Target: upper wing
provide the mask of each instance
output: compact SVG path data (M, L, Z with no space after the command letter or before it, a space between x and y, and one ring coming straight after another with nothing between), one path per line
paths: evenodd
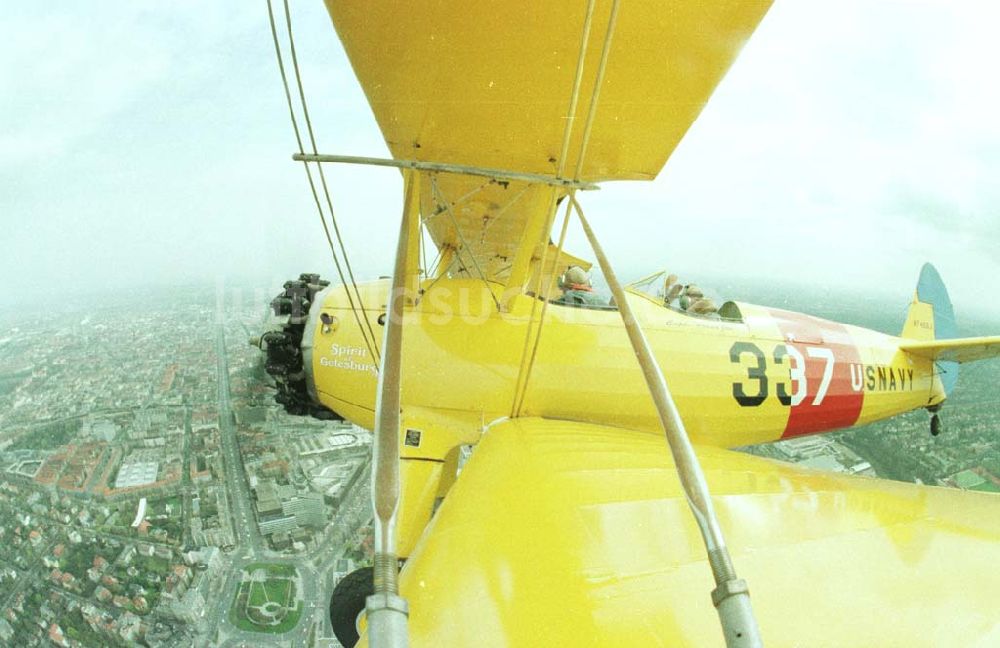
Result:
M1000 356L1000 336L979 337L950 339L939 339L905 343L900 346L901 350L916 356L931 360L953 361L963 363L971 362Z
M409 603L412 645L485 646L722 646L721 630L709 596L713 584L701 539L676 477L665 441L657 436L573 422L519 419L491 426L405 566L400 586ZM923 646L1000 644L1000 619L994 597L1000 582L1000 496L816 472L721 449L699 448L699 454L737 570L747 581L766 646Z
M561 0L482 0L460 3L431 0L401 4L393 2L326 2L332 20L393 157L551 175L559 170L588 2ZM631 0L621 3L580 180L651 179L657 175L771 4L771 0ZM455 272L502 280L515 252L544 238L523 236L531 217L551 206L555 188L514 182L492 183L481 177L437 173L438 192L424 173L421 212L438 249L458 249L462 252L452 267ZM596 0L563 175L574 177L610 14L611 0ZM578 261L568 256L554 263L557 270ZM452 213L443 209L448 202L456 205ZM532 249L536 262L543 250Z
M395 157L551 174L557 167L575 76L587 3L577 1L493 0L459 3L435 0L403 5L393 2L325 2L391 152ZM650 179L657 174L771 4L770 0L730 0L694 3L686 0L631 0L621 5L581 180ZM599 0L595 7L578 103L579 127L575 127L565 170L573 171L583 135L583 123L595 82L612 0Z

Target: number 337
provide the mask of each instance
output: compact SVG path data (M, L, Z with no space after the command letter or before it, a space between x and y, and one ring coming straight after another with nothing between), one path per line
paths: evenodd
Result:
M767 359L759 347L753 343L740 341L733 344L730 350L730 361L745 367L747 374L747 381L733 383L732 388L734 398L743 407L755 407L761 405L769 396L769 381L766 373L767 367ZM808 395L808 380L806 374L806 359L796 347L782 344L775 347L772 356L773 362L777 365L787 365L789 370L790 383L776 382L775 391L781 405L794 407L800 405ZM805 353L811 358L825 360L823 374L811 405L818 406L823 402L831 381L835 362L833 351L825 347L808 346ZM745 364L744 358L749 359L749 364Z

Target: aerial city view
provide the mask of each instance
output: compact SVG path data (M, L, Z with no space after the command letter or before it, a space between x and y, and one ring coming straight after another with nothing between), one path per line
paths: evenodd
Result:
M208 286L143 291L66 304L58 311L0 311L0 635L7 645L144 645L149 646L240 645L336 646L325 607L338 578L371 561L370 432L347 424L289 415L277 404L259 352L247 340L265 323L265 288ZM745 448L749 452L820 469L985 491L1000 491L1000 362L970 366L945 414L946 428L938 438L928 434L926 412L917 412L861 428ZM895 330L899 315L879 317L850 297L826 294L813 313ZM784 292L785 306L809 310L811 295Z
M3 589L0 637L6 645L221 645L232 639L256 645L275 632L292 645L313 646L329 635L325 603L337 579L370 554L369 433L353 426L288 416L274 402L258 351L248 345L248 331L261 326L263 304L242 306L228 292L207 287L142 293L94 304L68 305L54 321L51 312L3 312L2 319L0 528Z
M327 648L425 646L1000 646L1000 304L1000 151L997 10L971 0L950 3L631 0L392 3L388 2L132 3L109 7L73 0L52 7L23 2L4 11L0 47L0 385L0 647Z

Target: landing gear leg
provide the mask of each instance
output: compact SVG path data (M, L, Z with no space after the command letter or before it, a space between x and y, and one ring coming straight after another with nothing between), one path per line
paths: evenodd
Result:
M931 422L930 429L931 435L935 437L939 435L941 431L941 424L939 416L936 412L931 417Z

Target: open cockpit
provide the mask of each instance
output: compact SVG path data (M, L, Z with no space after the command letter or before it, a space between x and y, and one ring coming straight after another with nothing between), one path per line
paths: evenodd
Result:
M625 289L632 294L640 295L668 309L690 316L708 319L735 322L743 322L743 315L737 303L731 300L721 301L712 290L704 290L696 284L682 282L677 275L662 270L625 285Z
M738 304L730 300L722 301L714 290L704 290L694 283L684 283L674 274L661 270L625 285L625 290L649 300L666 309L689 316L709 320L732 322L743 322L743 314ZM558 291L548 297L551 304L594 310L618 311L617 306L604 279L596 268L588 272L575 265L562 272L558 279Z

